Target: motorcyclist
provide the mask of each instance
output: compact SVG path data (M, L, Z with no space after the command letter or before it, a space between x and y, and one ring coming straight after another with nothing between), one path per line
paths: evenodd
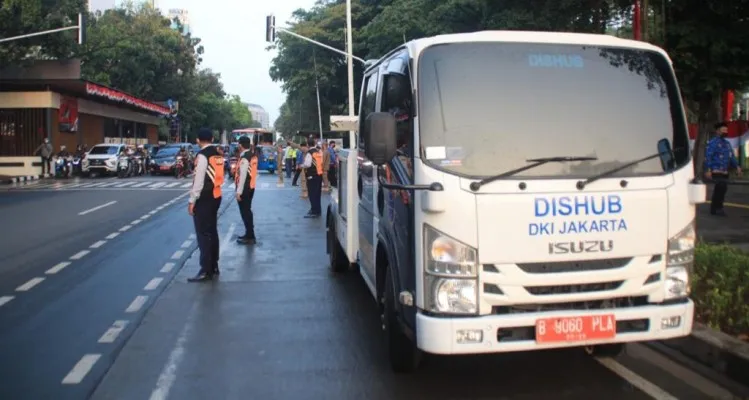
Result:
M185 170L189 172L191 169L191 161L186 146L181 146L180 149L177 154L177 157L180 157L183 163L183 168L184 166Z
M68 163L68 159L71 155L67 150L65 145L60 146L60 150L57 154L56 157L63 160L63 166L65 174L67 176L70 172Z
M146 165L148 165L148 159L149 155L147 151L145 149L144 145L138 145L138 146L135 152L135 156L140 158L140 164L141 162L140 169L141 167L144 173L146 169Z

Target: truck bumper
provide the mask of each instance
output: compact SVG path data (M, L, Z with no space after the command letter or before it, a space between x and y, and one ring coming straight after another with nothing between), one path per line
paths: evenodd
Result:
M502 315L490 315L465 318L433 317L419 312L416 318L416 328L417 347L426 352L436 354L469 354L525 351L615 343L659 340L687 336L692 331L694 304L690 299L687 303L668 305L655 305L618 309L545 312ZM588 315L603 315L613 314L617 322L617 334L613 339L551 343L537 343L535 339L535 324L538 319L553 317ZM466 331L473 331L473 337L482 336L471 343L459 343L458 338ZM506 334L514 332L526 332L528 337L507 339ZM664 326L664 321L677 317L681 320L678 325L671 327ZM626 322L637 324L637 330L626 329Z

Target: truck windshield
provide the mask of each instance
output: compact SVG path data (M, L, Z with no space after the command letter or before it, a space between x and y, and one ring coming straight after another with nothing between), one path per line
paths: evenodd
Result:
M461 43L438 45L425 49L418 63L419 95L419 127L423 159L434 167L466 177L482 178L525 165L528 158L541 158L567 154L592 157L590 160L561 163L549 163L517 173L513 178L582 178L606 171L657 151L657 141L667 138L674 148L688 148L688 138L680 101L673 74L666 58L655 52L630 49L561 44L495 43ZM657 157L617 172L615 176L651 175L665 173ZM689 159L689 152L679 152L676 163L683 166Z

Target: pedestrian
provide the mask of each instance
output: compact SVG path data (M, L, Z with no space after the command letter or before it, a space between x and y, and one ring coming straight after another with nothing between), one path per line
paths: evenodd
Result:
M328 148L329 156L330 161L328 171L328 180L332 187L337 187L337 171L338 167L337 162L336 144L332 139L329 143L329 150Z
M710 214L720 216L726 216L724 209L724 201L727 190L727 184L729 177L729 171L734 168L740 177L742 171L739 165L731 144L725 137L729 131L726 123L721 122L715 125L715 134L713 138L709 140L706 147L705 164L705 177L715 183L712 194Z
M203 127L198 134L198 143L201 149L196 156L195 174L193 178L193 186L190 192L188 208L189 215L193 216L200 256L200 270L196 276L187 280L191 282L209 281L219 274L218 262L219 258L218 212L222 199L221 187L224 181L224 160L215 147L211 145L213 137L212 130Z
M33 153L41 156L41 175L44 176L47 174L51 174L51 158L53 150L53 147L48 138L44 138L42 145L41 143ZM46 165L46 170L44 169Z
M251 140L247 137L242 137L239 141L240 155L238 172L235 176L236 198L240 213L245 229L245 234L237 238L237 242L243 244L256 244L256 239L254 229L254 218L252 210L252 202L254 195L256 184L258 159L255 153L251 148Z
M296 170L293 179L292 186L298 186L298 180L302 171L302 165L304 161L305 156L308 149L306 143L303 143L300 148L296 150Z
M323 156L321 150L315 147L315 143L314 139L310 138L308 144L309 150L305 156L302 166L305 170L308 192L311 209L305 218L317 218L321 216L321 203L322 185L323 163Z
M287 179L291 179L293 171L294 150L292 146L287 145L284 151L284 164Z

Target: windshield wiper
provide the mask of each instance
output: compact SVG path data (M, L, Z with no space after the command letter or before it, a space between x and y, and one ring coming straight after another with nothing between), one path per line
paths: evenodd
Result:
M564 162L587 161L597 161L597 157L564 156L558 156L556 157L550 157L529 159L525 161L531 164L496 175L485 178L479 181L473 182L469 185L470 189L475 192L479 190L481 186L503 178L508 177L527 170L552 162Z
M683 148L677 148L677 149L660 152L626 163L622 165L592 176L584 180L578 181L576 185L577 189L582 190L589 184L596 181L601 179L612 175L618 172L639 164L646 161L659 157L663 155L672 155L673 153L680 152L684 150Z

